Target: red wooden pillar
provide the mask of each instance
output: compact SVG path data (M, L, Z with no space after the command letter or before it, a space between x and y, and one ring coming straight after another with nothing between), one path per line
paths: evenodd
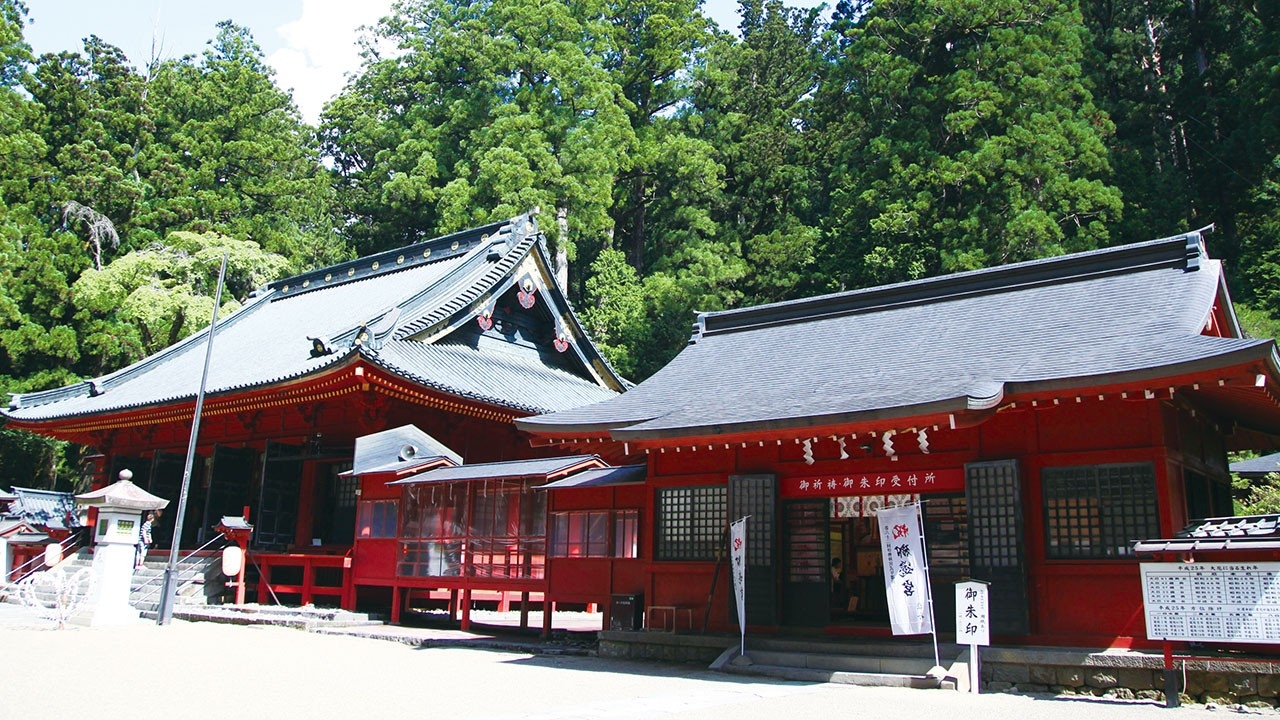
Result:
M521 593L520 608L520 629L528 629L528 624L529 612L528 607L530 595L529 591L524 591Z
M541 636L544 638L550 638L552 630L552 616L554 612L555 603L550 600L544 593L543 602L543 624Z
M295 547L302 548L310 547L314 523L317 463L313 461L306 461L303 466L300 482L297 525L295 539Z
M271 567L270 562L264 559L260 559L259 565L259 581L257 591L257 600L259 604L268 604L268 598L272 597L270 590L270 579Z
M314 580L314 566L310 561L304 560L301 600L301 605L309 605L312 601L312 591Z
M469 631L470 627L470 620L471 590L468 585L461 590L461 630L465 631Z
M398 585L394 585L392 589L393 596L392 597L391 616L390 620L393 625L399 625L401 620L402 604L402 594L401 589Z
M350 555L344 556L342 573L343 581L343 590L341 598L340 606L343 610L354 611L356 604L356 592L354 580L353 565L353 559Z

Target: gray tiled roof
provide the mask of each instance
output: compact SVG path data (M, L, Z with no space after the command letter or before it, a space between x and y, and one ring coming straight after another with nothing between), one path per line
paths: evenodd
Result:
M709 436L766 429L799 428L992 408L1014 393L1166 377L1183 371L1233 365L1252 359L1275 358L1273 341L1202 336L1223 279L1221 264L1202 255L1197 234L1158 241L804 300L702 315L692 343L666 367L625 394L597 404L517 421L519 427L535 432L596 432L607 429L617 440L685 436Z
M74 496L70 493L36 489L13 487L13 492L18 498L9 505L10 514L24 520L34 526L53 529L67 529L80 527L79 515Z
M570 408L615 397L617 393L542 361L534 349L498 353L459 344L428 344L412 340L390 341L380 351L379 360L386 367L429 387L461 397L505 406L534 413ZM513 398L511 390L519 388L520 392Z
M313 374L357 354L424 385L518 411L543 412L571 407L573 402L593 402L617 394L591 379L530 357L487 359L448 349L434 350L410 334L452 318L501 287L525 258L542 251L535 222L527 215L276 282L232 315L219 319L206 392L210 397L261 387ZM115 412L193 399L199 389L208 329L136 364L96 380L49 391L17 395L4 415L14 420L35 422ZM607 368L588 339L575 344L574 352L583 354L589 364ZM319 357L311 356L312 338L325 338L336 351ZM374 334L374 340L354 349L351 341L363 325ZM619 388L624 382L610 375Z
M438 468L407 478L386 483L390 485L400 485L433 482L447 482L515 478L545 478L579 466L604 465L603 460L596 455L584 456L579 455L536 459L505 461Z
M1260 477L1270 473L1280 472L1280 452L1268 455L1236 462L1230 464L1230 471L1250 477Z
M441 459L446 459L457 466L463 463L461 455L413 425L405 425L356 438L352 469L343 475L358 475L381 472L395 472L409 469L418 465L435 463Z

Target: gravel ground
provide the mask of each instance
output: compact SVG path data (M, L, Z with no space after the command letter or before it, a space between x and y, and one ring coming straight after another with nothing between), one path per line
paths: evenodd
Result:
M442 647L422 649L384 640L310 633L278 627L228 625L177 621L163 628L144 621L127 627L47 629L0 604L0 718L85 717L107 720L153 717L169 720L259 717L321 719L450 717L487 720L636 720L653 718L691 720L856 717L874 719L945 717L989 720L1153 718L1183 720L1238 714L1233 709L1195 706L1169 710L1155 704L1068 697L982 694L811 684L726 676L695 666L675 666L584 657Z

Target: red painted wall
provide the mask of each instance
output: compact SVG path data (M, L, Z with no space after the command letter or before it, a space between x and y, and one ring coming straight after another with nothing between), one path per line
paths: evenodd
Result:
M1181 528L1186 521L1180 463L1169 462L1170 455L1182 457L1177 428L1187 423L1190 411L1159 400L1147 400L1140 391L1128 397L1094 395L1018 404L997 413L976 428L926 427L929 453L921 452L916 431L901 431L892 438L897 460L884 456L882 434L859 433L856 440L844 435L847 459L841 460L839 443L826 436L810 443L814 463L804 463L804 445L791 439L763 438L730 446L651 450L651 474L643 527L654 528L653 489L662 486L724 484L730 474L772 473L781 478L841 473L862 473L962 467L969 462L1017 459L1021 476L1031 634L1015 641L1031 643L1106 645L1145 644L1138 559L1084 561L1046 560L1044 514L1039 475L1042 467L1147 462L1154 464L1162 535L1169 535ZM711 585L713 563L650 562L647 571L647 603L705 608ZM1192 433L1182 429L1182 446L1195 439L1198 468L1219 466L1222 443L1202 421ZM711 606L711 629L729 631L727 575L721 574ZM646 542L646 557L653 559L653 542Z

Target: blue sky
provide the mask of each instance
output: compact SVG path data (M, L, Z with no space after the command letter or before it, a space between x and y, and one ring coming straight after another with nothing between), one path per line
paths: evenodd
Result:
M215 33L215 23L228 18L250 29L276 74L278 85L290 90L305 120L314 123L324 103L340 90L347 74L358 71L357 29L385 14L392 0L220 0L214 3L197 0L26 0L29 23L23 33L36 54L82 49L82 39L93 33L121 49L138 66L151 55L154 39L157 56L163 59L201 53ZM707 14L728 30L737 26L737 0L706 0L704 7ZM819 0L789 0L788 5L816 6Z

